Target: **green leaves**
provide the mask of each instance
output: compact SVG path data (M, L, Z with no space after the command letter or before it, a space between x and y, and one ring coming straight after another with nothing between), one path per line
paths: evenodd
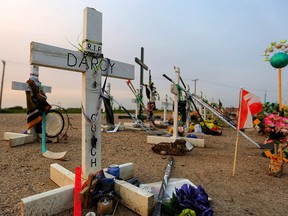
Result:
M183 210L182 210L181 214L178 216L196 216L196 215L195 211L194 211L190 209L185 209Z
M281 40L279 41L281 42L271 42L268 48L266 48L263 55L265 58L264 57L264 62L270 61L270 60L274 55L275 54L281 52L288 53L288 45L286 44L287 40L285 39Z

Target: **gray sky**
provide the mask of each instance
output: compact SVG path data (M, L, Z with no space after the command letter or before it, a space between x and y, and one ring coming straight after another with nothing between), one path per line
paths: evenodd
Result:
M173 66L180 67L182 77L194 92L194 83L191 79L197 79L197 93L203 92L204 96L210 101L220 99L225 107L238 106L238 98L240 86L264 99L265 91L267 91L267 101L278 102L278 72L268 63L263 61L264 50L269 46L270 42L288 39L287 16L288 0L243 0L239 1L229 0L220 0L216 1L208 0L173 0L101 0L85 1L51 0L47 1L35 0L2 0L0 12L0 59L6 61L6 69L2 103L2 108L20 105L26 107L25 92L11 90L11 81L25 82L29 78L30 68L29 62L30 50L30 42L34 41L51 45L76 50L70 43L76 46L82 41L83 17L83 8L88 7L94 8L103 14L103 53L105 57L135 65L135 79L133 83L135 87L139 88L140 67L134 62L135 57L140 58L140 50L143 46L145 50L145 64L151 69L152 79L163 101L166 94L170 95L170 83L162 76L163 72L174 79L175 74ZM81 73L44 68L40 68L40 80L42 84L52 86L52 93L48 95L48 102L52 104L58 104L64 107L80 107L81 101ZM107 81L111 83L112 94L118 101L128 108L135 108L131 101L134 96L126 84L126 80L119 80L111 78ZM283 102L288 104L288 79L287 68L283 68L282 72ZM148 83L148 71L144 77L144 83ZM0 69L2 75L2 62Z

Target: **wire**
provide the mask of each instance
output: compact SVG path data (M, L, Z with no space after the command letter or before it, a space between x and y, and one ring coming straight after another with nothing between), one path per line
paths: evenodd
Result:
M207 80L199 79L200 82L211 84L217 86L233 89L239 89L239 86L234 86L221 83L212 82ZM248 89L252 91L263 92L278 92L275 90L259 89ZM155 80L164 80L164 78L162 77L154 77ZM183 80L192 80L192 78L183 78ZM285 90L284 92L286 92Z

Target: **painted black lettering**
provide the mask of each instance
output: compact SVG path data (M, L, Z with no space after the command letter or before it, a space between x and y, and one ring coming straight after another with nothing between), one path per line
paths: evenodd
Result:
M89 68L88 62L87 61L86 56L83 56L82 60L80 61L82 62L80 62L78 67L81 67L82 64L85 64L86 66L86 70L90 69Z
M107 64L106 60L104 58L100 65L100 70L102 71L106 71L107 69ZM104 67L101 67L105 65L106 67L106 68L102 68ZM105 64L102 63L104 62Z
M96 168L97 164L97 159L95 157L93 162L93 159L91 159L91 166L92 168L94 163Z
M111 69L111 75L113 72L113 68L115 64L116 63L111 64L111 61L108 61L109 65Z
M75 55L71 53L68 53L67 60L67 66L74 67L77 63L77 59Z
M96 147L92 147L90 152L92 156L95 156L97 152L96 151ZM93 151L93 149L94 149L94 150Z
M94 57L91 59L91 69L93 69L97 68L97 64L99 63L98 58Z

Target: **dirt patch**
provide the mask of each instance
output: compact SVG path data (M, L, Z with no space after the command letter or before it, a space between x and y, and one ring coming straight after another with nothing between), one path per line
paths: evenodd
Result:
M185 156L174 156L175 162L172 170L171 177L178 178L187 178L196 185L201 184L212 199L215 215L231 215L235 216L252 215L287 215L288 194L287 196L288 174L287 164L284 164L284 177L278 178L267 175L269 160L261 156L262 149L258 149L256 146L240 135L236 169L236 175L232 178L232 173L236 134L234 129L224 127L222 136L205 136L205 148L195 148ZM48 149L55 152L68 151L67 156L70 161L57 161L44 158L41 153L41 145L37 142L16 147L10 148L8 142L3 140L4 132L21 132L25 129L26 115L22 114L0 114L1 149L0 154L0 171L1 175L0 188L0 215L20 215L20 199L59 187L49 179L51 163L58 163L69 170L74 172L75 167L81 165L81 114L75 114L69 115L73 128L68 131L68 140L57 143L46 144ZM115 133L102 133L102 166L107 167L111 164L120 164L130 162L135 163L135 176L143 183L149 183L162 180L169 157L156 154L151 150L152 145L147 143L147 133L143 131L122 131ZM115 215L131 216L136 214L120 204ZM266 139L255 131L250 131L246 134L259 144ZM73 211L68 211L59 215L73 215ZM116 121L128 121L115 117Z

